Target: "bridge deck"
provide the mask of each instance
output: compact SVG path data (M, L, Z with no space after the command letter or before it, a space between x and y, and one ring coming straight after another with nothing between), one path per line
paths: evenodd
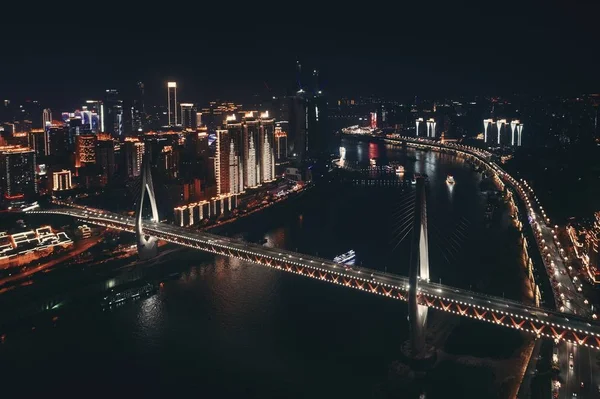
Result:
M408 277L383 272L363 267L346 267L330 260L277 248L271 248L209 233L156 222L145 222L143 229L144 233L172 243L217 254L238 258L285 271L360 290L396 299L407 300L409 283ZM600 350L600 326L597 322L503 298L496 297L420 280L419 285L421 303L430 307L462 316L532 333L540 337L562 340ZM29 212L67 215L92 224L100 225L124 231L135 233L135 222L134 218L113 214L109 212L76 208L43 210Z

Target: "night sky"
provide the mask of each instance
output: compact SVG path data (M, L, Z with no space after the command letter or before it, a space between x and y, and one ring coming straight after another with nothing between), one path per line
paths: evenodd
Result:
M294 78L294 62L298 57L306 69L319 68L325 90L335 96L378 95L399 98L480 94L484 95L513 93L568 94L600 92L600 30L598 26L600 11L598 5L575 5L576 1L563 1L526 4L499 2L494 6L466 6L453 1L441 6L430 3L414 6L361 4L355 9L321 10L306 3L292 3L299 10L277 14L271 9L248 11L241 9L227 15L223 11L204 9L192 19L169 24L157 14L142 23L128 23L113 27L92 28L75 20L68 24L37 25L38 40L6 34L1 41L4 50L1 67L0 94L3 98L34 99L61 107L80 103L82 99L100 97L105 88L115 88L127 93L139 79L145 83L149 102L163 102L165 80L178 80L180 100L203 102L218 98L244 101L253 94L283 94Z

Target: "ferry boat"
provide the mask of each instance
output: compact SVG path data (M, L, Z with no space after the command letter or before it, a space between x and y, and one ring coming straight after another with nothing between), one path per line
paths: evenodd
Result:
M337 256L332 260L336 263L345 263L349 261L354 259L356 254L354 250L347 251L349 252Z
M452 175L448 175L446 181L447 184L451 185L455 184L455 181Z

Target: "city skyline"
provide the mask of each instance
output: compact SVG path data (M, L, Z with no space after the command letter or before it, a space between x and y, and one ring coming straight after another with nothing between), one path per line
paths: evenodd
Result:
M143 397L288 398L338 398L585 399L598 396L600 381L600 89L597 21L600 4L442 3L312 5L306 2L282 5L203 4L194 12L182 5L138 8L129 18L125 9L94 5L44 14L44 23L27 26L30 13L7 14L0 78L0 359L1 392L7 397ZM93 19L107 10L107 19L96 26ZM121 29L117 17L129 23Z

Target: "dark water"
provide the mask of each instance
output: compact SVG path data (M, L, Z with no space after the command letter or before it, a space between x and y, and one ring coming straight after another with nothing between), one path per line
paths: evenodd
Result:
M163 282L156 294L103 312L95 303L76 303L56 321L11 334L0 348L0 389L11 396L26 397L39 394L76 397L169 396L277 398L385 397L389 365L398 358L400 345L408 336L406 304L231 259L178 250L149 265L141 265L99 283L110 287L128 278ZM505 244L511 241L506 219L500 216L493 231L484 227L483 218L486 200L479 188L481 178L463 161L433 152L407 152L378 144L343 141L348 161L368 164L369 158L399 160L406 168L407 177L416 172L429 175L428 204L432 280L447 284L520 298L519 270ZM352 248L357 252L357 264L406 275L408 268L408 239L398 245L393 233L403 221L392 216L412 189L363 187L338 184L315 188L284 209L275 210L240 224L238 233L246 237L265 237L268 245L331 258ZM519 343L519 335L462 321L447 341L447 352L497 358L507 358ZM431 389L429 397L447 397L448 392L474 398L491 387L488 374L476 380L450 366L442 385ZM500 334L504 345L480 344L482 332L490 341ZM451 173L457 182L451 190L444 181Z

